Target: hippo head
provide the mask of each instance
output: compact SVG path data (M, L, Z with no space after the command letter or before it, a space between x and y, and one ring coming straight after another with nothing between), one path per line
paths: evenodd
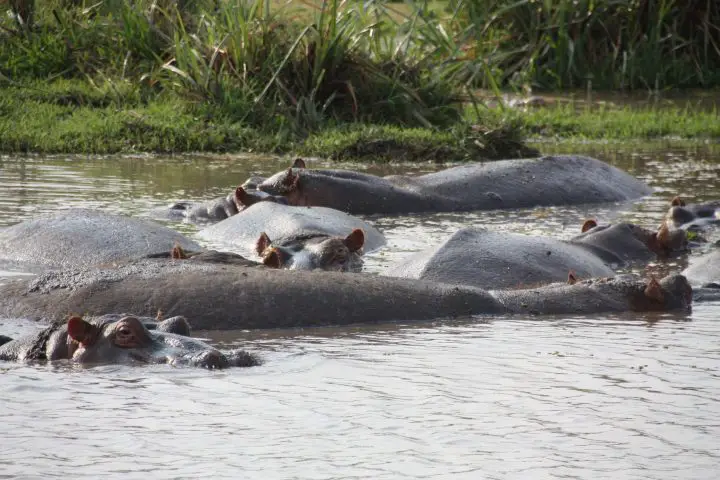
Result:
M644 228L630 223L622 224L617 224L628 228L633 237L644 244L651 251L662 258L667 258L679 254L687 252L688 248L687 234L685 230L678 228L670 229L665 221L655 233ZM598 225L597 221L593 219L588 219L582 224L581 231L586 239L609 229L612 225Z
M301 170L306 169L306 164L301 158L297 158L288 170L284 170L269 177L257 186L258 190L271 195L280 195L288 197L289 203L295 205L300 205L300 200L299 195L301 187Z
M354 229L346 238L321 236L310 238L302 242L294 242L288 245L278 246L273 246L272 242L266 233L262 233L256 244L256 250L265 265L271 268L278 268L308 270L320 269L331 271L346 271L359 269L362 263L360 256L364 242L364 232L360 229Z
M135 316L125 316L117 320L102 320L95 322L89 322L76 315L67 321L68 356L72 361L80 364L115 363L162 363L185 364L213 369L228 367L234 365L227 356L199 340L159 330L151 331Z
M632 274L626 274L613 277L592 279L581 281L576 281L572 284L572 288L590 288L601 292L610 298L624 298L629 304L629 308L634 311L656 311L689 310L692 304L693 290L685 276L677 274L669 275L658 281L653 277L643 280Z
M689 310L692 304L693 290L685 276L677 274L675 275L669 275L659 281L652 277L646 281L645 285L633 291L630 299L632 309L636 311L667 311L681 309Z
M266 201L288 205L288 201L285 197L277 195L273 195L260 191L258 191L251 193L247 191L242 186L237 187L233 195L233 201L239 213L240 212L252 205L259 202Z

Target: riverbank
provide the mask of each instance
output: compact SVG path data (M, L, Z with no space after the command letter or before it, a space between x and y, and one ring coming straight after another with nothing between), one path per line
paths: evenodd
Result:
M578 5L565 0L537 10L506 0L472 0L403 4L331 0L288 3L270 0L244 2L135 0L131 2L99 2L88 7L82 1L50 0L42 5L28 0L14 2L0 22L0 152L111 154L109 153L252 152L311 155L347 160L461 161L535 155L523 139L564 141L650 139L668 137L703 140L720 138L716 111L681 107L629 109L596 104L583 107L562 101L533 109L492 107L494 101L480 100L479 91L489 91L497 99L505 92L560 91L575 87L592 94L593 88L652 91L656 97L667 89L719 87L720 50L708 49L720 28L685 36L685 28L695 20L679 2L670 2L663 11L624 9L609 1ZM703 6L708 27L720 22L716 6ZM616 37L596 28L598 24L624 33ZM628 37L626 25L641 25ZM569 21L572 29L558 28Z
M30 87L9 87L0 90L0 152L52 154L65 153L108 154L112 153L255 152L308 155L344 160L387 161L460 161L531 156L535 153L524 141L572 142L593 140L614 141L643 141L669 138L700 142L720 140L720 124L717 111L695 110L688 108L642 108L578 107L569 103L529 109L513 108L466 108L462 120L445 129L380 125L358 123L330 125L303 136L294 135L291 131L269 132L238 122L210 105L166 93L147 98L117 89L88 88L84 83L61 82L53 84L34 84Z

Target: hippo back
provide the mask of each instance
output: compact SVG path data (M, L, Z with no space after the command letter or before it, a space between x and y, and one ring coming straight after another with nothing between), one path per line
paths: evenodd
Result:
M31 269L58 268L85 266L139 257L171 249L175 243L188 250L199 250L200 246L180 233L148 220L139 219L92 210L78 209L70 209L49 215L45 215L11 226L0 231L0 260L20 264Z
M702 285L714 283L720 283L720 249L716 249L711 252L697 257L693 256L690 259L690 266L682 272L693 285Z
M599 160L582 156L559 155L531 159L505 160L461 166L415 178L415 183L428 193L452 199L458 204L464 205L464 209L481 208L521 208L548 205L580 204L625 201L652 193L651 189L644 183L619 169Z
M443 283L467 285L483 288L516 288L567 280L570 269L580 278L614 275L613 271L603 261L582 248L556 239L493 231L477 228L465 228L458 231L440 245L413 255L388 269L385 275L409 278L417 278Z
M361 228L365 235L364 251L369 252L382 247L386 242L385 238L375 227L360 219L333 209L322 207L297 207L268 202L258 202L236 215L204 229L198 233L199 238L218 244L238 249L241 254L252 258L256 256L255 244L263 231L274 241L286 238L309 234L324 234L345 237L354 229Z

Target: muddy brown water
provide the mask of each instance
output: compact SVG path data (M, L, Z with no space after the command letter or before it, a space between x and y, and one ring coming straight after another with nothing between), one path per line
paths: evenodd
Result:
M239 478L386 479L405 478L517 479L566 478L716 479L720 459L720 304L701 304L690 314L631 315L438 321L429 323L254 332L196 332L221 346L240 345L260 353L267 361L260 368L217 372L165 366L105 366L89 368L0 364L0 423L0 478L64 477L69 478ZM223 194L250 175L274 172L288 161L266 158L185 156L168 159L137 157L0 157L0 227L64 207L90 207L137 215L179 199L206 199ZM720 199L720 148L708 146L680 147L662 143L650 145L578 145L571 150L604 159L651 183L657 194L629 204L371 218L389 238L388 247L367 259L367 270L380 273L389 263L442 240L463 225L568 238L577 233L582 219L592 215L602 221L629 220L654 227L675 193L693 200ZM367 167L368 171L384 174L435 170L435 165ZM34 330L33 324L0 318L0 333L14 335ZM192 225L170 224L192 235ZM662 267L667 270L682 268L681 262ZM24 273L2 271L3 278ZM547 153L560 148L542 144Z

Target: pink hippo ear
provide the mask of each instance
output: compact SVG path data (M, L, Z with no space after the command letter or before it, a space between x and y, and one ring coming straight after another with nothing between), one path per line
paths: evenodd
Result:
M258 255L262 256L264 251L271 245L271 241L268 235L263 231L260 236L256 242L255 249Z
M671 204L671 206L679 206L683 207L686 205L684 201L678 196L676 196L672 199Z
M74 340L84 345L87 345L93 342L96 337L98 327L90 323L85 321L80 316L73 316L68 320L67 327L68 335Z
M174 246L171 251L171 258L174 259L187 259L188 257L183 248L176 242Z
M667 248L671 242L671 234L670 230L667 225L668 224L663 223L663 224L658 231L656 235L656 239L659 246Z
M569 285L573 285L578 282L578 278L576 275L574 271L570 270L568 273L568 277L567 282Z
M235 189L234 196L234 201L238 210L242 210L242 209L251 205L255 203L250 195L246 191L241 185Z
M359 250L363 247L365 238L364 237L364 232L360 229L354 229L344 240L344 242L350 252L354 252Z
M583 224L581 228L581 233L584 233L589 230L596 227L598 225L596 220L592 219L587 219Z
M263 258L263 264L268 267L277 269L281 269L285 262L284 255L281 251L276 248L273 248L266 252Z
M290 192L299 189L300 173L294 173L292 169L293 168L289 168L285 176L282 181L283 186L287 189L287 192Z
M646 286L644 293L647 298L654 300L660 303L664 303L664 294L662 288L657 280L653 277L651 277Z
M305 161L301 158L300 159L299 157L295 159L291 167L292 168L303 169L307 168L306 165Z

